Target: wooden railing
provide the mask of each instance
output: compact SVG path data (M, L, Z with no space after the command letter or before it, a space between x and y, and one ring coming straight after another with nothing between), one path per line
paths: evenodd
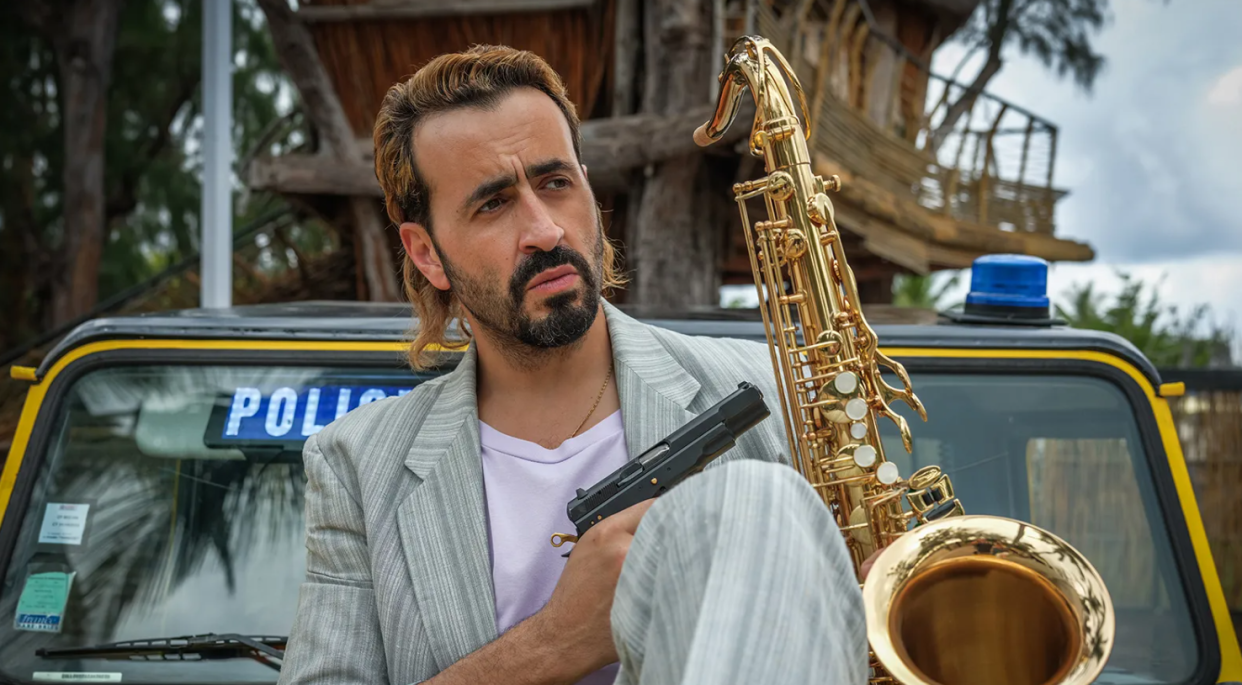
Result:
M930 50L916 55L879 25L864 2L857 0L733 0L726 5L727 16L721 38L725 49L746 32L758 33L773 41L785 53L807 92L815 151L887 189L915 197L926 208L964 221L1015 231L1054 233L1054 205L1065 193L1052 185L1058 134L1055 124L985 91L979 93L958 121L940 136L933 135L952 103L968 90L968 85L930 72Z

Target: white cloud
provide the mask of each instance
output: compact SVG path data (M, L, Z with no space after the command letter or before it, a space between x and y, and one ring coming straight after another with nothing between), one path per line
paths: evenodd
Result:
M1238 66L1224 74L1213 86L1207 97L1208 104L1225 106L1242 105L1242 66Z
M1236 91L1233 73L1242 62L1242 41L1236 40L1236 27L1242 26L1242 3L1225 0L1200 0L1190 5L1135 0L1114 5L1115 18L1095 42L1108 61L1090 96L1068 80L1060 80L1036 60L1011 49L1002 72L989 84L989 91L1051 120L1060 128L1055 183L1071 192L1057 207L1058 234L1092 243L1100 261L1165 261L1218 250L1242 251L1242 214L1224 198L1242 197L1242 173L1237 173L1242 144L1242 110L1226 104ZM933 65L941 73L951 72L965 51L953 44L939 51ZM962 72L965 81L977 70L983 58L978 55Z
M1242 4L1233 0L1198 0L1190 4L1129 0L1113 4L1114 20L1097 36L1096 47L1108 60L1090 96L1068 80L1061 80L1035 60L1012 51L1002 71L989 86L989 91L1052 121L1060 128L1055 183L1071 192L1057 207L1057 235L1091 243L1098 256L1093 264L1056 264L1050 275L1050 292L1056 300L1075 282L1093 281L1103 292L1115 292L1121 283L1114 274L1118 268L1156 284L1161 299L1187 312L1199 304L1208 304L1221 322L1242 333L1242 212L1237 201L1242 197L1242 42L1236 39L1242 21ZM933 66L940 74L952 71L965 51L949 45L938 53ZM983 61L980 55L964 68L962 80L968 81Z
M1063 303L1073 284L1091 282L1101 294L1115 294L1121 286L1118 269L1153 284L1163 303L1175 304L1184 315L1203 303L1210 307L1216 323L1242 334L1242 135L1242 42L1236 38L1242 23L1242 3L1235 0L1196 0L1190 3L1168 3L1157 0L1126 0L1113 4L1114 20L1099 36L1095 45L1109 60L1091 95L1084 94L1071 80L1060 80L1040 63L1013 50L988 91L1054 122L1060 130L1054 184L1071 192L1057 207L1057 235L1091 243L1098 257L1092 264L1054 264L1049 289L1053 301ZM952 43L938 50L932 66L939 74L950 74L966 52ZM977 54L962 70L959 80L968 82L984 60ZM725 301L736 294L753 303L754 288L726 289ZM961 302L969 285L968 276L950 298ZM1242 338L1235 358L1242 363Z

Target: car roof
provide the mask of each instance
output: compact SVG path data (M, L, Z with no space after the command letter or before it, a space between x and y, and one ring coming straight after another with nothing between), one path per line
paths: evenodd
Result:
M164 339L233 339L246 338L292 340L404 341L412 339L415 323L410 304L336 301L309 301L247 305L218 309L191 309L102 317L81 324L64 337L39 364L39 378L69 350L101 340L159 338ZM1121 356L1136 366L1157 387L1161 381L1158 371L1130 341L1111 333L1058 326L1044 327L1005 325L958 324L941 317L936 324L884 324L872 325L883 347L978 349L1094 350ZM709 308L676 310L659 310L621 305L617 308L641 321L688 335L740 338L766 342L764 326L758 309Z

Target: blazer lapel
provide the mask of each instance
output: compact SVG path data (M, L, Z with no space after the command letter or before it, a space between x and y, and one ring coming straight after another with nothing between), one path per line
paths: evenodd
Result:
M631 460L693 418L694 414L686 409L699 393L700 383L683 368L644 324L633 319L605 301L605 307L614 359L614 363L628 453Z
M418 438L407 454L405 465L419 481L397 511L398 526L419 610L431 641L431 650L438 668L443 669L498 637L480 453L475 375L477 359L472 345L456 369L444 377L438 395L418 429ZM700 384L674 358L646 326L604 302L612 349L629 458L634 458L694 417L687 409L699 392Z
M445 377L440 393L419 429L418 438L406 457L406 466L421 480L398 509L397 520L417 603L431 642L431 652L440 670L497 638L480 454L475 379L475 353L472 345L457 368Z

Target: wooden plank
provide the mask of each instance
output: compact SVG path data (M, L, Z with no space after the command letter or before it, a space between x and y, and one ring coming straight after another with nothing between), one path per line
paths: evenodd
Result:
M251 165L246 183L252 189L299 195L322 195L360 197L383 197L383 192L376 179L373 169L359 162L344 162L331 156L312 154L290 154L278 157L258 157Z
M813 165L816 173L826 177L832 174L840 175L844 188L832 197L835 205L848 205L929 244L984 253L1014 253L1034 255L1053 261L1090 261L1095 257L1094 250L1087 244L1033 232L1005 232L996 228L959 220L932 212L912 199L900 196L874 183L850 173L839 164L824 155L817 155Z
M449 0L372 0L371 2L345 5L304 5L295 13L302 22L344 22L374 20L417 19L435 17L550 12L582 9L592 6L597 0Z
M628 188L627 174L630 170L689 154L702 154L705 150L693 142L691 132L710 117L714 111L714 105L704 104L682 113L669 116L644 114L586 121L581 128L583 163L587 166L590 182L597 193L623 191ZM311 194L373 197L382 194L371 165L373 150L371 140L355 139L353 148L356 158L340 159L335 156L290 154L277 158L259 157L252 164L247 183L253 188L296 194ZM746 103L739 109L738 122L727 130L715 148L724 148L747 137L751 128L743 124L753 117L753 104Z
M839 228L855 233L863 238L863 246L870 253L918 274L923 275L930 273L926 240L915 237L881 221L876 220L865 213L845 203L834 203L834 209Z

